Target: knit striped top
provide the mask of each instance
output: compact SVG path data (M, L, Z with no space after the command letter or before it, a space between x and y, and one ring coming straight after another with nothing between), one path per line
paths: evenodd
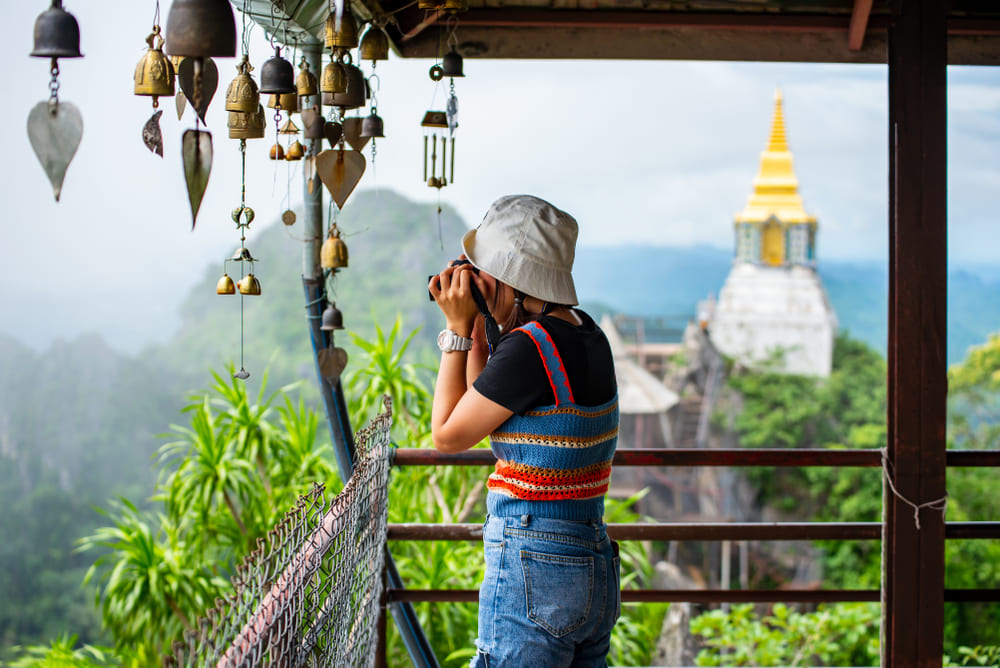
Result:
M513 516L526 514L568 520L601 519L611 474L611 462L617 443L619 419L617 395L603 404L591 407L576 405L561 357L549 333L538 322L531 322L516 330L529 335L538 350L555 398L555 404L528 410L522 415L514 414L490 435L491 447L498 460L493 474L489 475L487 504L490 515Z

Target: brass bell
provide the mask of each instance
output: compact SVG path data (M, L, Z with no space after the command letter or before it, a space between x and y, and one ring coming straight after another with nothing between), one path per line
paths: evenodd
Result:
M217 295L231 295L236 293L236 287L231 277L226 273L224 273L217 283Z
M441 9L443 4L442 0L418 0L418 9L424 11L431 11Z
M384 126L383 119L377 115L376 111L373 107L371 114L363 119L360 136L364 138L384 138Z
M453 46L449 52L443 56L442 63L443 75L449 77L464 77L463 68L463 58Z
M319 112L318 108L314 106L313 109L314 114L313 115L310 122L306 125L304 133L305 138L310 139L321 139L325 138L325 127L326 121Z
M240 293L244 295L261 295L261 286L259 280L251 273L249 273L238 282L238 288Z
M320 330L325 331L339 330L344 329L342 312L331 302L323 311Z
M227 91L226 110L232 112L256 112L260 103L257 84L250 75L252 68L245 54L236 69L238 73L229 85Z
M347 72L344 65L338 61L334 60L325 67L323 72L320 86L320 90L324 93L336 94L346 92L348 83Z
M341 93L334 93L332 99L332 106L337 106L346 109L352 109L364 106L366 102L368 88L362 71L357 67L351 64L343 64L347 75L347 87L345 91Z
M367 60L376 61L388 59L388 52L389 48L387 36L381 28L373 25L366 32L362 38L360 44L360 56L362 60Z
M298 95L294 92L277 95L277 94L270 95L267 107L274 109L280 102L281 110L290 112L290 113L298 111Z
M232 139L255 139L264 138L266 127L266 117L262 106L258 104L257 113L243 112L229 112L228 121L227 126L229 130L229 137Z
M304 156L304 146L297 140L288 147L285 158L288 161L294 161L301 160Z
M40 14L36 19L34 30L34 47L30 55L34 57L53 58L75 58L82 57L79 47L80 39L79 26L74 16L62 9L62 0L52 0L51 7Z
M327 269L334 269L343 268L348 266L348 250L346 244L340 237L340 232L335 222L333 223L329 231L328 237L324 242L321 248L321 267Z
M154 97L154 106L156 106L156 96L173 96L175 92L175 74L172 63L162 52L162 48L164 41L161 35L159 26L154 26L153 32L147 38L148 49L136 66L134 77L134 94ZM158 43L154 45L158 38Z
M261 70L261 82L259 90L261 94L275 94L296 93L295 77L293 65L280 55L280 47L275 46L275 56L266 61Z
M288 118L284 124L279 128L278 133L281 134L297 134L301 131L294 123L291 118Z
M468 0L444 0L443 10L447 12L454 13L467 11L469 7Z
M318 83L315 75L310 70L310 66L303 55L300 64L300 68L296 83L297 93L299 97L306 97L318 94Z
M344 10L340 18L339 30L336 20L336 14L332 12L326 20L325 29L325 46L335 50L339 49L346 50L352 49L358 46L358 27L348 2L345 2Z
M236 57L236 27L232 7L229 0L173 0L168 16L166 35L166 52L173 56L212 57Z
M284 149L279 143L275 143L270 150L270 160L282 160L285 158L285 154Z

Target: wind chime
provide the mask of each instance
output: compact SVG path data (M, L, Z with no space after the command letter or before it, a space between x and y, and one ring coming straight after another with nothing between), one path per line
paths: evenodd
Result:
M453 14L448 41L450 48L441 61L430 68L429 77L435 83L442 81L445 77L449 77L449 94L445 111L427 111L421 123L424 130L424 164L423 177L429 187L440 189L454 182L455 148L455 131L458 126L458 100L455 90L455 78L464 77L463 60L457 49L457 20L453 13L466 10L468 4L444 2L440 8ZM438 159L438 134L440 130L440 173L437 169ZM447 129L447 137L443 130Z
M184 58L179 64L177 74L182 90L196 111L195 128L184 131L182 138L182 158L192 214L192 230L195 225L211 171L213 156L212 134L201 128L209 104L218 84L218 71L210 57L236 57L236 29L232 8L228 0L174 0L168 16L166 40L166 52L172 56Z
M360 42L359 52L361 60L370 60L372 64L372 72L368 79L371 95L369 115L364 118L361 125L360 137L365 140L372 139L371 161L374 169L377 151L375 139L384 137L384 122L377 112L377 93L380 83L375 70L378 61L388 59L388 39L383 30L381 21L373 20Z
M313 101L314 97L318 103L319 89L319 84L315 76L310 70L309 64L303 54L299 63L299 72L296 78L296 89L300 114L303 124L303 132L305 139L312 140L312 146L307 157L304 147L296 139L297 151L290 150L286 152L286 159L295 160L306 158L308 162L306 171L308 175L307 182L311 192L313 187L314 157L317 140L322 140L324 136L324 121L317 105ZM291 226L296 222L296 214L289 208L282 213L281 219L284 225ZM289 168L289 178L286 190L286 198L290 208L290 177L291 171ZM292 157L295 153L299 153L299 157Z
M66 172L81 142L83 127L82 115L74 104L59 100L59 58L82 58L79 47L80 39L79 27L75 17L63 9L61 0L52 0L51 7L37 17L34 28L34 46L30 56L51 59L50 73L49 98L35 105L29 114L27 128L30 143L52 186L55 199L58 203Z
M143 143L153 153L163 158L163 145L162 134L159 122L163 112L159 108L159 96L175 96L175 74L173 65L163 52L164 39L161 34L159 0L157 0L152 31L146 39L148 48L136 66L134 77L134 94L140 96L151 96L154 113L144 126L142 132Z

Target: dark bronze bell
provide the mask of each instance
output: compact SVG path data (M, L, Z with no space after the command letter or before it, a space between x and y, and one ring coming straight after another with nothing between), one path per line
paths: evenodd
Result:
M339 30L336 21L336 13L330 13L325 25L325 46L334 50L349 50L358 46L358 29L356 20L350 10L349 3L345 2L345 7L340 19Z
M448 53L444 55L442 62L442 67L444 76L451 77L464 77L463 68L463 58L453 46Z
M37 17L34 28L34 47L30 55L34 57L53 58L75 58L82 57L79 46L80 42L79 26L75 17L62 8L62 0L52 0L51 7L43 12Z
M321 325L321 330L326 331L339 330L344 329L342 312L332 303L323 310Z
M263 94L281 94L296 93L295 76L292 64L280 56L280 47L275 47L275 55L265 62L261 70L261 84L258 91Z
M349 64L343 64L347 75L347 89L342 93L334 93L332 99L332 105L348 109L352 109L361 107L365 105L367 97L367 85L362 71L356 66Z
M310 70L310 66L303 55L300 64L300 69L296 82L297 94L301 97L316 95L319 91L316 76Z
M364 118L362 122L362 127L360 136L364 138L384 138L384 126L383 119L377 115L375 110L373 109L370 115Z
M340 232L335 222L331 226L328 237L324 242L321 248L321 267L325 269L336 269L348 266L348 250L346 244L340 237Z
M314 114L306 125L304 133L305 138L310 139L321 139L325 138L325 127L326 121L319 112L318 108L314 106L313 109ZM302 118L305 118L305 113Z
M257 111L260 102L257 84L250 75L251 67L246 55L236 67L238 73L227 89L226 110L232 112L241 112L252 113Z
M236 27L232 7L229 0L174 0L168 13L166 39L166 52L173 56L212 57L236 57Z
M363 36L360 43L360 49L361 59L374 61L387 60L389 46L387 37L381 28L372 25Z

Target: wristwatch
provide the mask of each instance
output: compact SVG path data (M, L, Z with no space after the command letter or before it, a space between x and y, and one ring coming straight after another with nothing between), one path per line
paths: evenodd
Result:
M463 337L459 335L451 329L444 329L438 334L437 341L439 348L442 352L463 351L467 351L471 349L473 341L471 338Z

